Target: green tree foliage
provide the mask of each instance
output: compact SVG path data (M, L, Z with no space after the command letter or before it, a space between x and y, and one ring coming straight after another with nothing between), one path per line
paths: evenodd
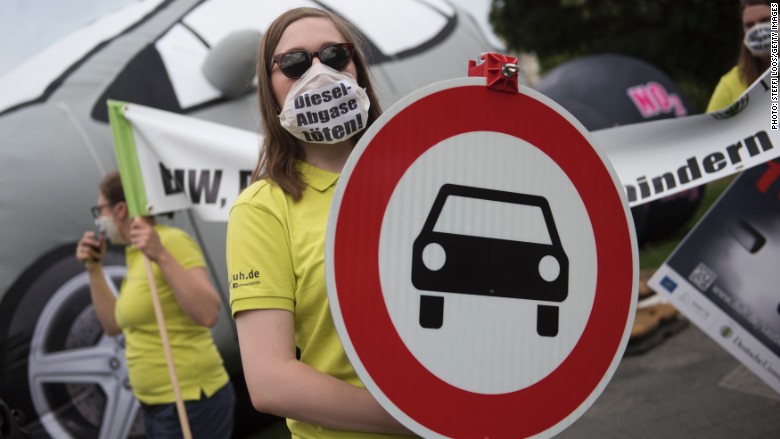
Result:
M739 16L739 0L492 0L490 19L496 33L504 38L509 49L536 53L540 60L542 73L561 63L580 56L599 53L618 53L633 56L646 61L666 72L683 90L696 106L695 111L703 111L719 78L736 63L741 40L741 20Z

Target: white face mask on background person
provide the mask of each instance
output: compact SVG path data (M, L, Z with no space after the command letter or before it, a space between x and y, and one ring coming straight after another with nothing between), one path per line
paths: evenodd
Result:
M99 228L102 233L104 233L112 244L124 245L128 243L122 236L112 216L100 216L95 219L95 225Z
M767 55L770 53L771 33L771 24L767 22L765 23L758 23L745 33L744 44L753 55L758 57Z
M344 141L355 135L366 127L370 103L364 88L361 88L350 74L339 72L321 63L317 63L311 66L296 82L290 90L278 117L282 126L295 137L306 142L331 144Z

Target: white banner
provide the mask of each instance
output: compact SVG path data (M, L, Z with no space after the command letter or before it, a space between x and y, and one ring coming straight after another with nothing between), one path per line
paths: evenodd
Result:
M776 114L771 112L769 70L763 77L752 85L740 99L727 109L720 112L616 127L592 132L597 144L607 155L626 190L631 207L683 191L763 163L780 156L780 149L773 145L779 143ZM131 125L146 194L148 212L154 214L191 207L206 221L227 221L230 207L240 192L248 183L257 161L261 136L256 133L133 104L127 104L123 113L126 122Z
M240 192L249 182L257 161L261 137L257 133L128 103L123 117L131 124L148 203L146 207L149 213L155 214L193 207L200 217L207 221L226 222L233 202Z
M773 147L776 142L779 146L777 112L773 112L770 103L770 69L727 109L718 112L630 125L595 131L593 135L599 147L606 153L626 190L630 206L635 206L701 185L730 175L768 161L780 155L780 147Z

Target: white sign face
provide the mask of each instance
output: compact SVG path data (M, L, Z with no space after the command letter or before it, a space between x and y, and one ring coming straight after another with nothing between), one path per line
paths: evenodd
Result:
M627 343L636 303L638 269L633 224L623 190L604 156L592 146L584 128L552 101L528 89L516 94L490 90L482 77L436 83L411 95L385 112L366 132L342 172L331 209L326 240L326 273L332 317L347 355L363 383L385 409L414 432L425 437L550 437L570 425L592 405L615 371Z
M395 328L415 358L434 374L452 385L467 391L489 394L498 394L520 390L542 379L559 365L573 348L585 328L595 294L596 256L594 236L586 210L575 188L557 164L537 148L516 137L494 132L470 132L446 139L422 154L406 172L396 187L384 216L379 249L379 268L384 299ZM559 303L508 297L500 297L419 290L412 283L413 243L423 229L440 188L446 184L451 184L541 196L548 200L563 251L567 255L570 267L567 298ZM433 229L451 235L502 240L511 243L517 253L515 259L519 264L529 245L552 244L541 209L526 205L449 196ZM420 296L427 294L444 298L443 325L439 328L424 328L419 324ZM559 331L555 337L541 337L536 332L537 308L539 304L559 306ZM472 272L464 272L460 276L482 276L475 260ZM532 283L518 275L514 280L519 286ZM535 260L531 271L538 273L539 260Z

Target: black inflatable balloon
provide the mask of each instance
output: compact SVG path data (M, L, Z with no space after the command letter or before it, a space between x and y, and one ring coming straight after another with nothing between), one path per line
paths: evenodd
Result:
M665 73L643 60L619 54L600 54L582 57L562 64L543 76L535 88L561 105L591 131L622 125L685 116L696 112L681 90ZM692 217L701 201L705 187L700 186L632 209L639 244L662 239L680 228Z

